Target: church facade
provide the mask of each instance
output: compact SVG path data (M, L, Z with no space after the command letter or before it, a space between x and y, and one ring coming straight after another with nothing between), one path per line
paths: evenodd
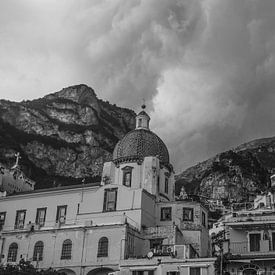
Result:
M169 154L166 146L160 138L149 129L150 116L143 109L136 117L136 128L119 141L114 150L112 161L104 163L101 183L96 186L91 184L63 187L19 193L0 198L0 242L1 264L16 263L22 258L31 261L37 268L46 268L51 267L63 271L67 274L106 274L112 272L127 274L139 272L140 275L165 274L172 272L184 274L214 274L214 258L209 258L208 217L208 211L201 203L189 200L175 200L174 179L174 171L169 159Z

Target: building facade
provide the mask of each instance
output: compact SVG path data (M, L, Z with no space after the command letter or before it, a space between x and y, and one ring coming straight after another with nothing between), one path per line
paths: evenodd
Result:
M215 237L221 239L223 252L226 274L243 275L275 275L275 210L274 189L266 194L257 196L253 203L248 204L244 204L242 209L235 211L233 206L233 212L225 216L219 223L219 228L215 228L213 231Z
M89 184L40 190L16 194L0 198L0 246L2 258L1 264L16 263L22 258L29 260L38 268L46 268L51 267L63 271L67 274L105 274L118 271L126 273L149 271L145 267L149 265L155 274L167 274L170 265L172 273L176 270L182 274L196 275L201 274L212 274L214 259L209 257L208 222L208 211L200 202L184 200L176 201L174 193L174 172L169 160L169 153L163 141L149 129L150 118L144 110L137 115L136 129L128 133L117 145L114 150L113 160L104 164L101 183L97 185ZM200 262L196 268L195 262Z

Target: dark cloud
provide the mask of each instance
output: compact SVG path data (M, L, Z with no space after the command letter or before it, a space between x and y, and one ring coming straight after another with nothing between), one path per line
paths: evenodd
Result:
M185 0L111 0L77 1L73 0L23 1L5 0L0 2L0 93L1 97L16 100L38 97L66 86L81 83L86 83L95 89L99 96L123 106L137 109L143 97L147 100L152 120L152 127L167 143L177 171L181 169L211 156L216 153L253 138L274 135L275 99L274 89L275 85L275 1L249 0L245 1L233 0Z

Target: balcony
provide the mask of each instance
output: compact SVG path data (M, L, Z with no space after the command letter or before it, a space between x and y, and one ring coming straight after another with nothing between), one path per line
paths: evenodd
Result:
M229 220L225 222L225 224L233 228L238 229L248 229L252 227L255 229L261 229L267 226L268 225L271 229L275 228L275 214L274 210L265 210L267 211L259 210L256 210L252 211L242 211L234 213L233 211L233 216Z
M153 255L154 256L170 256L174 258L181 259L185 259L198 258L198 254L191 244L186 244L182 245L160 245L159 247L155 248L152 249Z
M229 251L231 253L234 255L261 255L266 254L275 255L275 250L272 249L272 243L268 240L261 240L258 245L258 247L254 248L253 251L249 249L249 247L248 242L230 242Z

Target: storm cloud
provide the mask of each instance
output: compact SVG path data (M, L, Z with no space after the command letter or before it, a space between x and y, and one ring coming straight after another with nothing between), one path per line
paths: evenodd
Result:
M26 0L22 1L2 0L0 6L0 97L12 100L19 100L36 98L70 85L84 83L94 88L99 97L124 107L133 108L138 111L144 97L151 117L151 127L165 142L169 149L172 161L177 171L203 160L231 147L252 139L274 135L275 101L275 1L271 0L187 0L97 0L88 1L64 0Z

